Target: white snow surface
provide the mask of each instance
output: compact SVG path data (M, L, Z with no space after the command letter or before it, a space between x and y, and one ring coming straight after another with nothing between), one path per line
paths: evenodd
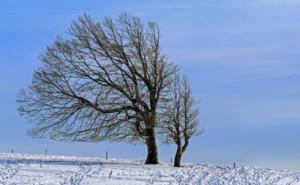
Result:
M56 156L28 154L20 154L0 153L0 184L23 185L36 185L40 184L51 185L92 185L96 184L107 185L146 185L150 184L167 185L191 185L195 184L200 185L288 185L300 185L300 172L246 167L238 167L234 168L227 166L208 165L196 164L187 164L180 168L175 168L170 164L165 163L158 165L144 165L142 160L121 160L113 159L107 160L100 158L90 158L63 156Z

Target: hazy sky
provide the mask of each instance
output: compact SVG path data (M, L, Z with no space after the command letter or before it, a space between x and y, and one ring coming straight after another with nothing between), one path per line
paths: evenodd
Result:
M25 87L30 84L33 72L39 65L38 56L45 51L46 46L51 44L58 35L64 36L73 19L85 12L100 20L105 16L115 16L125 11L131 14L139 16L145 21L151 20L157 22L161 28L163 52L168 56L169 60L180 65L182 72L188 76L191 82L193 93L199 101L199 107L201 111L201 127L204 131L202 135L193 139L189 148L184 157L184 161L203 163L231 164L235 160L238 164L281 168L300 169L300 0L223 0L177 1L150 1L130 0L126 1L74 0L70 1L64 0L32 1L0 0L0 148L0 152L6 152L12 149L18 152L42 153L47 147L50 154L58 154L103 157L107 149L112 157L145 159L146 153L146 147L142 145L129 145L125 143L115 143L81 144L56 142L45 139L31 139L25 132L34 125L20 117L17 112L15 99L19 89ZM168 161L175 151L174 146L165 146L160 144L159 149L161 161Z

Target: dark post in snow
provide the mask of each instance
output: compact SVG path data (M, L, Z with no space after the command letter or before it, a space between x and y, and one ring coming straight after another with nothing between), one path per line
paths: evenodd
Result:
M12 148L11 153L14 153L14 150Z
M109 180L111 178L113 171L112 169L109 174Z
M233 162L233 168L236 168L236 164L237 163Z
M108 160L108 151L106 151L106 160Z

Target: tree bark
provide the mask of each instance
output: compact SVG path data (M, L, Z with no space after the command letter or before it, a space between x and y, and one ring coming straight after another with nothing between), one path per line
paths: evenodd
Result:
M146 142L148 153L147 158L145 164L157 164L159 163L158 158L158 154L156 141L155 132L154 128L148 128L147 131L147 137Z
M181 163L182 151L180 146L178 146L177 149L174 161L174 167L181 167Z

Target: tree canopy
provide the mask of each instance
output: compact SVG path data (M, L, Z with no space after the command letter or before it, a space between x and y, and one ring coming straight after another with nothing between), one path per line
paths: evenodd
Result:
M162 120L168 104L172 98L170 88L178 71L178 66L167 61L160 48L160 33L157 24L151 22L143 24L140 18L123 13L116 19L107 17L101 22L96 22L89 16L85 14L73 22L70 28L66 39L58 37L52 45L48 46L45 52L40 58L42 66L34 72L32 83L27 90L21 90L17 100L19 104L18 109L21 115L35 121L36 125L30 132L33 136L41 137L46 136L56 140L64 140L88 142L97 142L106 140L115 141L143 142L147 145L148 153L146 164L158 164L156 137L156 129Z

